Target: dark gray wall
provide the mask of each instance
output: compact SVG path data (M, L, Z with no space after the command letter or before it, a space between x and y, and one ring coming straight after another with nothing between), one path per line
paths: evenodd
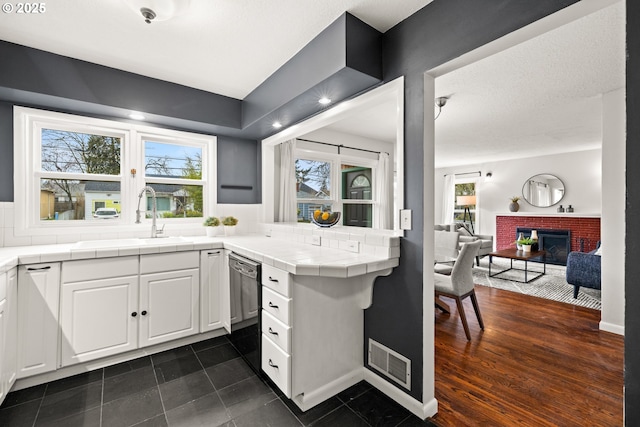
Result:
M14 194L13 181L13 125L12 104L0 102L0 191L0 201L13 201Z
M247 140L225 137L217 137L217 153L219 158L217 172L217 202L225 204L246 204L261 203L261 190L260 186L261 178L261 145L252 140Z
M240 100L103 66L70 58L0 40L0 56L3 60L0 69L0 88L79 101L107 107L115 107L140 111L151 114L195 121L225 127L240 128L242 111Z
M625 244L626 248L625 265L625 296L626 300L625 317L625 413L627 426L640 426L640 309L640 264L637 259L640 248L640 223L637 219L640 208L640 184L640 169L636 166L640 158L640 121L636 119L640 114L640 25L640 2L633 0L626 0L627 36L626 102L627 132L626 155L626 171L627 197L625 221L626 231Z
M401 75L405 75L405 150L404 154L405 170L405 207L414 211L414 229L407 232L402 240L400 264L389 277L379 278L376 282L373 305L365 312L365 339L372 338L412 359L412 384L410 395L422 401L422 357L423 335L422 324L423 230L421 220L424 207L431 208L431 201L423 198L424 176L424 85L423 76L426 71L576 2L574 0L560 1L548 0L529 2L514 0L436 0L383 35L383 55L384 81L390 81Z

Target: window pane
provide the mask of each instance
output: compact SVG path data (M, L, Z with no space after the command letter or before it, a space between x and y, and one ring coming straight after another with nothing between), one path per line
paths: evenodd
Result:
M203 185L197 185L161 184L153 183L147 183L147 185L154 189L156 194L157 218L172 218L203 217ZM145 216L151 219L153 208L153 198L151 193L147 192L146 197L146 202L141 206L146 206L146 211Z
M316 210L325 211L331 211L332 209L331 204L305 203L298 203L297 208L297 216L298 222L302 222L307 223L311 222L311 218Z
M476 223L475 212L476 214L475 187L474 181L469 183L465 183L455 184L455 194L454 221L463 223L468 226L472 223ZM465 214L465 208L469 208L468 209Z
M150 177L185 178L198 180L202 178L202 148L183 145L162 143L149 141L145 141L145 176Z
M52 179L41 179L40 202L40 220L116 220L120 217L121 205L120 182L87 181Z
M50 171L74 173L120 175L121 139L116 137L81 133L77 132L43 129L41 136L41 167L43 171Z
M331 199L331 162L301 159L296 159L295 165L296 181L296 190L298 199Z
M351 165L342 164L341 168L342 194L343 199L372 200L372 172L371 168L368 168Z
M372 228L372 205L368 204L344 204L344 208L343 225L348 226L365 227Z

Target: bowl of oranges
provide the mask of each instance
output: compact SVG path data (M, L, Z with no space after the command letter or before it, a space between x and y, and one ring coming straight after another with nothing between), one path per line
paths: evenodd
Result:
M316 210L312 216L312 222L316 225L320 227L330 227L335 225L339 222L340 216L340 212L335 212Z

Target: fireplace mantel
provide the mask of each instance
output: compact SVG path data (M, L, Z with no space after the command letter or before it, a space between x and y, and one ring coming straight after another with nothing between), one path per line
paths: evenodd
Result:
M572 213L540 212L522 212L515 212L495 213L496 217L499 216L521 216L544 217L556 217L579 218L600 218L602 214L596 213Z

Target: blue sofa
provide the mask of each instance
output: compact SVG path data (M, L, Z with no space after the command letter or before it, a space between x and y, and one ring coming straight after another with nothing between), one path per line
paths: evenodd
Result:
M595 254L600 246L599 241L596 249L588 253L578 252L570 252L567 259L566 270L566 281L570 284L574 286L574 298L577 298L580 287L597 289L601 289L601 256Z

